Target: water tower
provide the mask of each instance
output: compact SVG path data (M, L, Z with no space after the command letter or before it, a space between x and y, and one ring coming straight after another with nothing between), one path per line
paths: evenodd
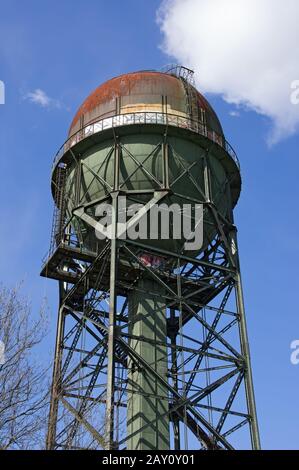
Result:
M47 442L48 449L231 449L241 447L260 448L240 273L238 249L233 211L240 195L241 179L238 158L226 140L220 123L210 104L194 87L192 70L179 66L170 66L162 72L144 71L121 75L99 86L84 102L73 119L67 140L55 156L51 180L52 192L55 205L50 249L42 269L42 275L59 281L59 305L52 391ZM196 249L186 250L186 239L173 237L174 219L168 220L171 226L168 239L162 238L160 231L156 237L135 238L120 235L119 227L140 227L153 207L158 208L159 220L164 219L162 204L167 207L174 203L184 212L186 205L202 207L202 244ZM111 208L110 237L100 238L97 232L102 215L97 210L104 205ZM140 209L128 218L128 213L137 203ZM192 223L197 226L196 214L191 212Z

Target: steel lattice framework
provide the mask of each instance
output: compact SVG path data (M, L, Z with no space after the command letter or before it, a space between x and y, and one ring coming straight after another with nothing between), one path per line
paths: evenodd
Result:
M71 197L65 184L68 166L61 163L57 171L57 205L54 220L53 241L50 253L43 267L42 275L59 281L60 293L54 370L47 445L47 449L124 449L129 438L126 423L128 396L136 397L144 392L130 380L128 369L142 370L149 379L153 378L168 391L166 411L171 420L171 449L232 449L245 442L247 432L253 449L260 448L240 272L236 230L232 217L228 220L218 213L209 193L211 170L209 166L209 151L215 143L210 142L210 149L206 148L205 188L198 188L196 181L189 180L198 191L198 198L193 201L204 205L204 210L211 213L216 235L197 259L181 254L152 247L137 241L118 239L107 240L98 253L81 248L79 232L72 229L73 218L80 219L92 227L96 227L96 220L90 213L90 207L102 201L92 201L82 205L80 194L82 160L75 147L71 152L77 167L76 176L77 191ZM131 343L150 342L150 338L133 336L128 313L128 295L141 289L138 281L144 277L152 279L163 289L167 324L167 344L168 372L165 377L158 374L153 364L141 357ZM110 201L116 211L120 194L135 201L144 196L145 191L125 190L119 180L120 153L125 150L120 137L114 136L114 147L107 152L107 159L112 159L114 166L114 186L111 190L106 181L90 168L92 175L108 192L103 200ZM157 188L146 192L147 201L146 210L154 203L167 197L172 188L167 175L168 141L164 134L161 144L164 169L163 180L157 182L156 175L150 175ZM165 259L166 263L155 268L147 265L141 257L144 252ZM64 201L73 196L73 214L67 219ZM187 174L190 169L182 164L181 175ZM117 214L113 220L113 229L116 236ZM165 396L161 397L153 392L156 400L165 400Z

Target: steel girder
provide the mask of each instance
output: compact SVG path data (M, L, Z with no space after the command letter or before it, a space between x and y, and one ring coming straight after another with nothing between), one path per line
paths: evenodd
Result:
M102 448L111 449L124 449L129 438L126 426L126 411L128 394L142 395L144 390L133 388L128 379L128 361L164 386L168 392L168 415L173 426L171 448L229 449L250 446L256 450L260 446L254 395L235 226L231 215L228 221L218 212L209 194L209 168L207 151L206 162L205 188L198 188L198 200L211 214L217 235L197 259L129 240L108 240L100 253L82 253L80 247L80 235L72 230L72 218L77 216L92 226L96 223L88 213L88 207L100 202L96 200L82 206L77 190L74 201L74 211L69 220L64 219L63 237L44 267L43 274L60 280L60 299L47 445L48 449ZM130 335L127 299L128 293L138 289L136 274L155 280L163 288L167 323L168 373L166 377L159 376L152 363L146 361L130 345L130 341L149 342L148 338ZM120 190L118 176L120 143L116 139L114 148L108 152L107 158L114 158L115 172L114 186L104 200L111 200L116 210L120 193L136 198L145 192ZM161 191L161 198L169 188L167 143L165 139L160 143L163 148L164 179L155 191L147 191L154 199ZM166 265L155 268L147 266L140 255L145 252L167 259ZM78 167L76 184L80 186L80 160L76 159ZM244 433L238 434L241 429L249 431L247 441ZM190 168L183 166L181 175L189 172ZM113 219L114 235L118 219Z

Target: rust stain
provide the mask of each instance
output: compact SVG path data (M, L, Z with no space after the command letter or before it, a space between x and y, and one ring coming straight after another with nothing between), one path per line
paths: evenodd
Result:
M75 127L79 120L93 111L97 107L113 101L117 97L128 96L130 95L135 96L140 95L140 103L146 102L145 97L155 94L166 95L171 99L172 97L183 102L186 100L185 91L183 86L181 80L174 76L160 72L148 71L142 71L122 75L109 80L95 89L83 103L78 110L70 126L69 135L76 131ZM199 106L204 109L215 118L218 120L214 112L205 98L198 92L198 98ZM88 125L89 120L84 118L84 125Z

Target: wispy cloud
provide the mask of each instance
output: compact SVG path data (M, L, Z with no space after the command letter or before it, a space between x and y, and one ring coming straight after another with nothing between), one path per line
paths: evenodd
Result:
M46 92L43 90L39 88L36 89L23 95L23 98L35 104L44 108L61 108L62 106L59 100L54 99L48 96Z
M229 112L229 115L232 117L240 117L240 112L235 110L233 110Z
M194 69L198 86L203 92L218 94L229 103L249 109L268 117L273 125L268 138L269 144L273 144L299 131L299 106L291 103L291 84L299 78L298 48L299 38L298 18L299 14L299 0L165 0L157 16L164 39L162 49L180 63Z

